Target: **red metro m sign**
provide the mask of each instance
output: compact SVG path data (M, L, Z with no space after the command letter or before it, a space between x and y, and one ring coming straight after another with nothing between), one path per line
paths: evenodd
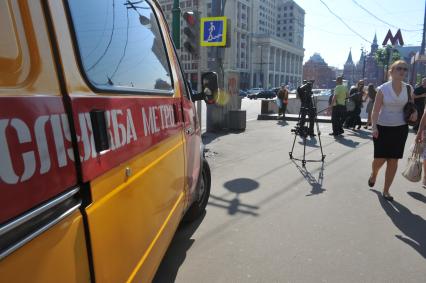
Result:
M393 46L397 45L397 43L401 46L405 45L402 37L401 31L399 28L397 32L394 37L390 29L389 29L387 34L382 44L384 46L388 45L387 44L389 40Z

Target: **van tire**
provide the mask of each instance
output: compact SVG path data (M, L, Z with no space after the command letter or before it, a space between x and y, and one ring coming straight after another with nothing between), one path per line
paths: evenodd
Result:
M198 179L196 191L197 192L195 198L196 198L187 211L183 219L183 222L191 222L197 219L201 215L205 212L205 209L207 205L210 194L211 182L211 174L209 165L207 161L203 157L202 162L200 175Z

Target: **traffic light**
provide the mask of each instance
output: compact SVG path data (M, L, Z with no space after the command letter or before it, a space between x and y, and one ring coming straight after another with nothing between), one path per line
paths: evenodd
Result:
M183 13L183 17L185 21L186 25L183 30L186 37L185 41L183 45L186 50L191 54L198 57L200 49L200 17L198 11L187 11Z

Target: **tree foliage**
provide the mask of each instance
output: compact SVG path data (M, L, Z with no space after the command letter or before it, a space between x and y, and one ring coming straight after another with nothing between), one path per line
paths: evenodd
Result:
M379 48L374 55L374 57L376 61L379 66L383 67L389 64L390 65L394 62L402 58L398 51L391 46L392 45L388 45L384 48Z

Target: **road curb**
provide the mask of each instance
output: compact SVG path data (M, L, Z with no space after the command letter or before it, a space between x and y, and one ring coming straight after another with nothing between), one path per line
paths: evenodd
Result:
M257 118L257 120L283 120L282 116L278 118L278 114L259 114ZM317 116L317 121L323 123L331 123L331 117L329 116ZM297 114L286 114L285 119L285 120L290 121L298 121L299 117L299 115ZM362 124L365 125L367 121L367 119L361 119ZM308 117L307 120L308 122Z

